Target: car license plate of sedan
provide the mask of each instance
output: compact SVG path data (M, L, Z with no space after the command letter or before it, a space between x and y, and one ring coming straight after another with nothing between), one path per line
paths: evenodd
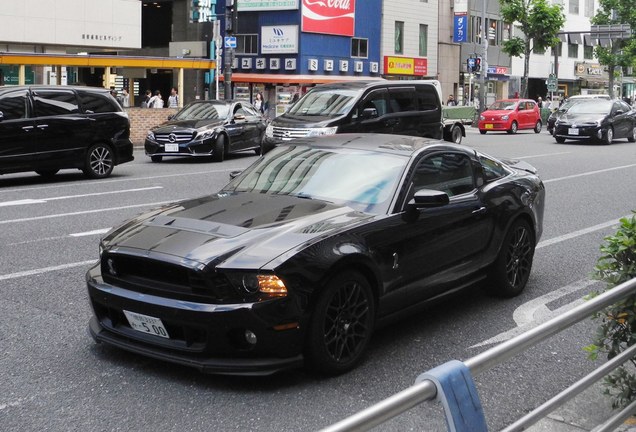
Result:
M568 135L579 135L579 129L575 128L569 128L568 131Z
M169 336L161 320L161 319L137 313L124 310L124 313L131 327L135 330L145 333L165 338L169 338Z
M493 129L493 124L485 124L485 128L488 129Z
M168 152L178 152L179 150L179 145L177 144L165 144L165 151Z

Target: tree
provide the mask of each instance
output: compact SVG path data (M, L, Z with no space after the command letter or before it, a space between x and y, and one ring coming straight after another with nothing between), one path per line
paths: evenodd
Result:
M547 48L557 46L560 41L557 34L562 28L565 22L562 6L558 5L551 5L545 0L500 0L500 12L502 17L506 22L513 23L523 32L523 38L512 34L510 39L504 42L503 51L514 57L524 57L524 70L521 85L521 97L527 97L528 78L530 54L537 51L543 51Z
M608 91L611 97L614 97L614 70L616 66L627 67L633 65L636 59L636 41L631 37L628 39L612 39L610 46L604 47L600 45L596 46L595 53L599 63L608 67L609 75ZM631 28L635 28L636 22L636 0L600 0L598 9L596 13L591 19L591 23L595 25L630 24Z

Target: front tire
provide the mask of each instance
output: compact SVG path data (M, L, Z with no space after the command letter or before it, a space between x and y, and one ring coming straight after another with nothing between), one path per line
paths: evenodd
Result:
M214 145L212 159L215 162L223 162L223 161L225 157L225 135L222 134L218 136Z
M636 142L636 126L632 128L632 132L630 136L627 138L629 142Z
M519 295L525 287L529 278L532 265L535 248L535 238L534 233L529 224L524 219L518 219L512 224L507 232L496 260L492 266L486 288L490 293L501 297L513 297Z
M362 358L373 332L375 308L373 293L369 283L360 273L353 271L345 271L334 276L325 286L315 305L308 331L306 347L306 358L309 366L312 370L328 375L335 375L348 371L357 365Z
M154 155L156 156L151 156L151 161L157 163L161 162L162 160L162 156L160 155Z
M565 143L566 139L563 137L555 137L556 142L560 144Z
M613 140L614 133L612 127L609 127L606 132L605 139L603 140L603 144L609 145L612 144Z
M488 132L485 130L480 130L480 132L479 130L480 134L484 135Z
M516 134L518 130L518 125L516 121L513 121L511 125L511 127L507 132L510 134Z
M96 144L90 147L87 153L83 171L87 177L95 179L105 178L111 175L114 166L114 162L112 150L108 145L99 143L101 144Z

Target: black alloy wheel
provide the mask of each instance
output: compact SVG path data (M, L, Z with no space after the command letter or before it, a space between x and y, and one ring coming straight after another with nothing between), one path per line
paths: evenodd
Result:
M324 291L318 299L311 320L306 348L306 358L312 370L328 375L333 375L345 372L353 368L361 359L373 332L375 308L373 294L368 281L360 273L353 271L347 271L338 274L327 283Z
M112 172L114 165L113 154L111 149L108 145L99 143L101 144L96 144L89 148L86 157L85 165L83 171L86 176L90 178L96 179L108 177Z
M519 219L512 224L505 237L497 259L493 265L490 274L490 280L487 282L486 289L493 294L502 297L513 297L521 293L526 285L531 271L535 247L535 238L534 233L527 222L525 220Z
M214 144L212 158L213 162L222 162L225 158L225 135L220 134L217 138Z

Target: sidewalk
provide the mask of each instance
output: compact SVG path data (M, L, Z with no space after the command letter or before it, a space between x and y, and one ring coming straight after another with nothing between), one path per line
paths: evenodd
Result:
M603 387L601 383L596 383L567 403L558 408L536 424L526 430L533 432L576 432L591 431L598 426L604 423L618 411L612 410L610 398L602 393ZM636 419L632 417L614 431L618 432L636 432Z

